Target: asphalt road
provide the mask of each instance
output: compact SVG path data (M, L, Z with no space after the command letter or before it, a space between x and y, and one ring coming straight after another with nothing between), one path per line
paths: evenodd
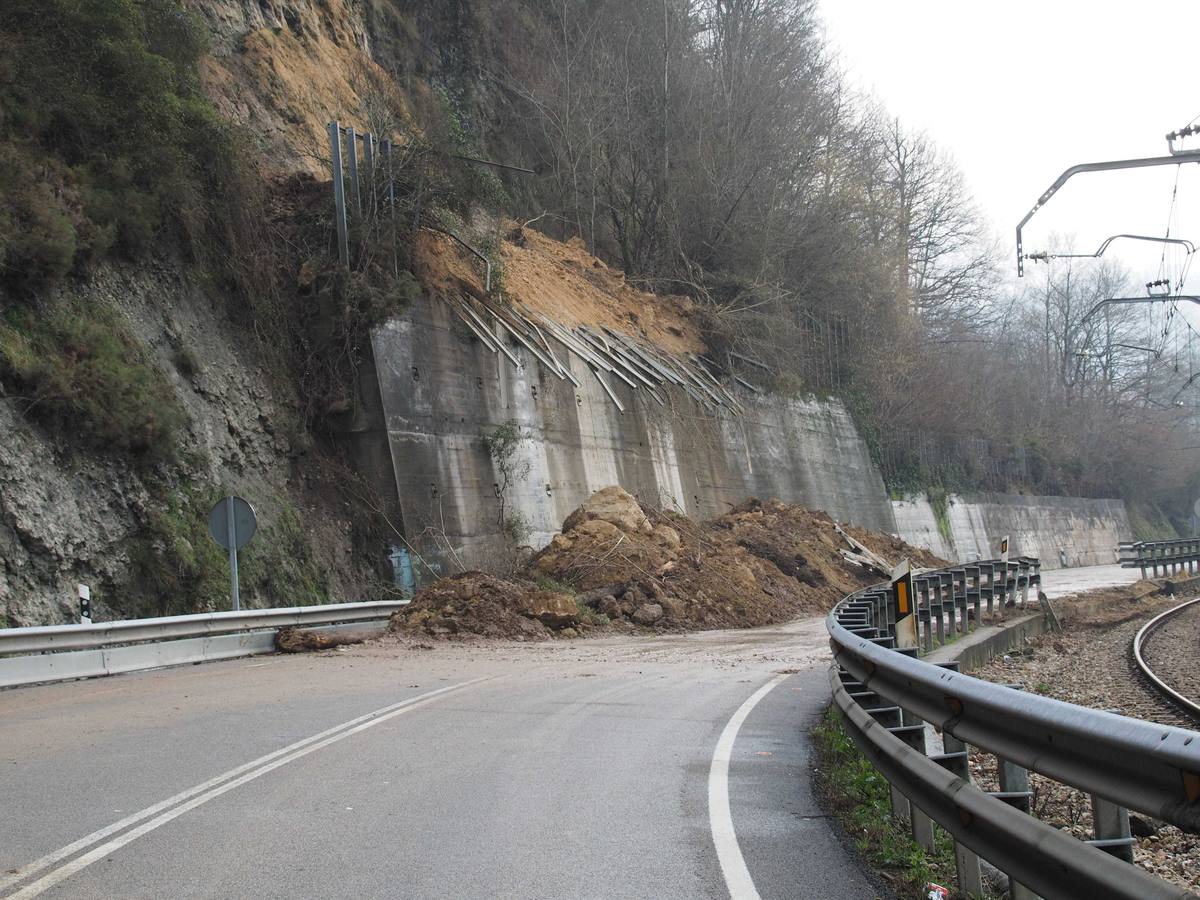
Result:
M267 657L0 692L0 897L140 898L177 897L722 898L871 898L879 892L850 856L812 795L809 726L827 700L827 641L821 619L781 627L654 638L632 637L538 644L421 645L391 639L317 655ZM1138 573L1113 567L1044 572L1050 596L1135 580Z
M690 898L717 897L870 898L879 894L851 858L811 794L808 727L827 700L827 642L820 619L773 629L555 643L420 647L391 640L319 655L269 657L0 692L0 897L217 897Z

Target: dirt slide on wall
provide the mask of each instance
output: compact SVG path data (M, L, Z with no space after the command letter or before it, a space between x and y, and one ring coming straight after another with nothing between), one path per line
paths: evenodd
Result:
M777 501L752 498L717 518L698 522L676 512L652 509L615 485L597 492L564 521L562 530L511 579L473 572L442 579L418 592L412 604L393 619L393 630L436 636L478 635L526 640L612 629L675 631L762 626L825 613L843 595L881 579L879 574L847 560L841 551L850 547L828 514ZM944 565L943 561L890 535L850 528L850 534L884 559L896 562L905 557L920 567Z

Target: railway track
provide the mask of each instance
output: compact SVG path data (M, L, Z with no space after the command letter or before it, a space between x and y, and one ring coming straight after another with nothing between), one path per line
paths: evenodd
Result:
M1132 646L1134 665L1143 678L1153 690L1190 718L1192 725L1200 721L1200 668L1197 664L1197 652L1200 648L1200 597L1180 604L1157 615L1140 628L1133 639Z

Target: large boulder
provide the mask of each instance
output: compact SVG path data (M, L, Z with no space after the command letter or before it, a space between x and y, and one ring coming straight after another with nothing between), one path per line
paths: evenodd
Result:
M653 527L633 496L619 486L613 485L595 492L563 522L562 532L568 533L584 523L594 520L598 520L609 523L628 533L652 533Z
M577 624L579 617L578 606L573 596L565 593L544 590L528 593L521 600L521 614L532 618L551 628L561 628Z

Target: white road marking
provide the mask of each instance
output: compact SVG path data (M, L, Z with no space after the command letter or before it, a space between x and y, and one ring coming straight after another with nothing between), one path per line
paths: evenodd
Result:
M156 816L148 822L56 869L12 895L13 899L34 897L106 855L185 813L232 789L317 750L430 702L441 696L490 679L487 675L421 694L363 715L306 738L219 775L92 833L17 870L0 878L0 892L40 872L130 826Z
M742 704L727 723L716 745L710 767L708 787L708 802L711 831L722 873L732 900L759 900L759 896L747 867L738 843L731 814L728 784L729 766L735 741L741 726L752 710L772 689L789 676L781 673L761 687Z

